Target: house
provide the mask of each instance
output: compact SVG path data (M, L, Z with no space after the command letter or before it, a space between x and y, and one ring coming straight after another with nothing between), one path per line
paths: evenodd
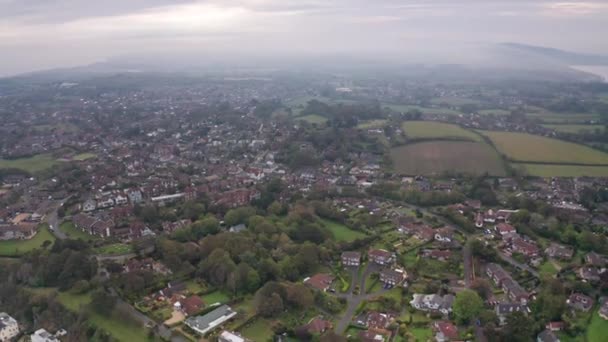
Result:
M449 294L442 297L442 296L435 294L426 295L424 294L414 294L412 301L409 302L414 308L423 311L437 311L447 316L452 310L452 304L455 298L454 296Z
M558 322L551 322L547 323L545 327L547 330L554 331L559 331L563 330L565 325L564 322L560 321Z
M227 331L223 331L218 337L218 342L252 342L252 341L243 337L239 334L235 332Z
M142 202L143 200L143 196L141 191L137 189L132 189L127 191L127 196L131 204L137 204Z
M85 212L89 212L93 211L97 208L97 204L95 200L91 199L89 199L84 202L82 206L82 210Z
M580 278L586 281L593 282L598 282L600 279L600 273L597 268L593 267L584 266L579 269L578 268L577 274Z
M432 241L435 237L435 230L430 227L424 226L424 225L419 227L419 229L414 232L414 236L418 239L422 241L427 241L425 242Z
M391 315L374 311L371 311L366 314L365 323L366 327L376 329L386 329L389 325L393 318Z
M352 251L347 251L342 253L341 257L341 261L343 266L353 266L357 267L360 266L361 257L361 253L360 252Z
M590 252L585 255L585 263L592 266L601 267L605 266L606 262L606 259L601 255L594 252Z
M176 294L184 292L187 288L185 284L186 283L178 282L168 282L167 287L159 291L159 295L163 297L170 298Z
M531 313L527 305L514 303L498 303L495 308L496 313L499 319L499 324L502 325L506 324L506 320L507 316L514 312L522 312L526 314Z
M444 228L438 229L435 231L434 238L437 241L445 243L450 243L452 242L454 237L453 236L454 232L452 228L446 227Z
M547 330L542 331L537 337L537 342L560 342L559 337L558 339L554 332L551 331L546 329Z
M19 325L17 321L11 316L4 312L0 312L0 341L8 341L19 335Z
M511 225L507 223L498 223L495 228L496 232L502 236L504 236L510 234L516 233L516 228Z
M530 296L528 292L523 289L516 281L511 278L503 280L502 289L507 295L510 300L514 302L518 302L522 304L527 304L528 300Z
M248 228L247 227L245 224L241 223L240 224L232 226L229 228L229 232L234 233L239 233L244 231Z
M511 278L508 272L506 272L500 265L493 263L491 263L487 265L486 269L486 273L488 277L492 279L497 286L501 286L503 281L503 280Z
M17 224L0 225L0 240L28 240L32 238L36 235L37 231L37 224L32 222L21 222Z
M369 260L377 264L382 265L387 265L393 262L393 253L390 252L382 249L373 249L369 250L368 255Z
M405 281L407 277L407 273L403 270L397 269L385 269L380 272L380 281L384 284L390 286L396 286L401 285Z
M539 256L539 249L536 244L525 240L521 238L516 238L511 241L511 251L514 252L519 253L527 257L532 258Z
M330 274L320 273L304 279L305 284L314 288L321 291L327 291L331 286L335 278Z
M203 309L204 305L204 301L198 296L196 295L192 295L180 302L181 304L181 310L188 316L194 315L195 314L199 312Z
M367 329L369 330L360 331L358 335L358 340L362 342L384 342L389 341L391 335L389 331L382 329Z
M332 329L332 323L319 317L316 317L312 319L305 325L302 328L310 334L313 335L318 335L322 334L327 331Z
M438 342L445 342L458 339L459 336L457 327L451 322L447 321L435 321L432 327L435 334L435 340Z
M44 329L40 329L36 331L31 335L30 336L31 342L59 342L58 336L54 335L50 333Z
M202 316L189 317L185 320L185 324L192 329L201 335L204 335L208 332L218 327L229 320L233 318L238 314L234 311L227 305L222 305L214 310Z
M594 303L593 299L585 295L578 293L574 293L569 296L569 297L566 302L568 306L569 306L574 309L587 312L588 311L593 307Z
M599 316L605 320L608 320L608 299L605 299L603 303L598 311Z
M561 245L555 243L551 243L549 247L545 250L545 252L549 257L559 259L567 260L571 259L574 253L573 249L572 248Z
M427 249L426 249L422 251L422 256L426 258L436 259L441 261L445 261L451 258L452 252L449 250L428 249Z

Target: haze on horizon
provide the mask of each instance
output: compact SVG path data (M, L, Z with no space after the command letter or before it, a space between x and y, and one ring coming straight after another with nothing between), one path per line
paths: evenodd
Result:
M78 66L122 56L140 56L148 58L159 56L187 57L196 60L215 59L245 60L252 57L300 58L342 55L399 59L415 62L474 63L481 61L477 47L504 42L514 42L545 46L580 52L608 55L608 41L605 37L608 14L608 1L447 0L158 0L109 0L97 2L85 0L0 0L0 49L3 61L0 65L0 76L51 68Z

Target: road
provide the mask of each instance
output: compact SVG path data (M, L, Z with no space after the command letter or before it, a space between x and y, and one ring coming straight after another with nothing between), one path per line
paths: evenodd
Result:
M336 325L335 332L342 335L346 330L354 315L357 308L362 301L367 298L365 292L365 286L366 280L370 274L377 271L376 266L369 263L364 266L365 268L359 279L359 271L354 272L355 274L351 282L351 288L347 294L339 294L336 296L347 299L347 309L342 317ZM356 287L355 283L359 285L359 294L354 294L352 290Z
M529 266L521 263L506 255L504 253L498 252L498 254L501 258L502 259L512 265L520 269L528 271L529 273L533 275L537 278L540 278L540 275L536 270Z
M67 238L67 235L61 231L60 226L61 222L58 216L58 209L64 205L64 204L70 197L58 201L50 206L50 211L46 213L45 218L49 226L51 231L55 236L57 238L62 240Z

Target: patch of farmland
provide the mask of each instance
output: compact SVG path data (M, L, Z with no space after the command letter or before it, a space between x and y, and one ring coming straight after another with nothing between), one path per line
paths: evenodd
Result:
M570 165L548 164L537 164L513 163L512 165L516 168L520 168L527 174L532 176L547 177L580 177L584 176L593 177L608 177L608 166L590 166Z
M406 134L411 139L451 139L462 140L481 141L481 137L477 134L469 130L464 129L457 125L439 122L429 121L408 121L403 123L402 128Z
M486 144L478 142L456 141L432 141L430 142L422 142L398 147L391 149L391 157L394 163L394 167L397 172L408 175L440 175L447 172L474 174L482 174L486 172L491 175L501 176L505 175L504 164L500 157L492 147Z
M511 160L521 162L528 162L573 164L608 165L608 154L583 145L573 143L560 140L525 133L485 131L480 132L489 138L500 152L505 155Z
M545 124L544 127L560 132L574 134L581 134L587 132L591 133L598 129L603 130L604 126L602 125L590 125L570 124L566 124L562 125L558 124Z

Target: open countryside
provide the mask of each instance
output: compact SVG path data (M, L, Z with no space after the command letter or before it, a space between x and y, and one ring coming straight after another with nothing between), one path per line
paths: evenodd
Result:
M471 131L464 129L457 125L439 122L419 121L408 121L402 124L402 128L409 139L443 139L448 140L452 139L457 140L463 140L480 141L481 137L477 134Z
M409 175L439 175L446 172L459 173L481 174L486 172L492 175L501 176L505 174L503 163L499 155L487 144L475 142L435 141L437 142L421 142L398 147L392 149L391 154L395 170L401 173Z
M493 143L499 151L512 161L566 164L608 165L608 154L591 148L586 146L560 140L524 133L509 132L487 131L482 131L482 134L490 138Z

